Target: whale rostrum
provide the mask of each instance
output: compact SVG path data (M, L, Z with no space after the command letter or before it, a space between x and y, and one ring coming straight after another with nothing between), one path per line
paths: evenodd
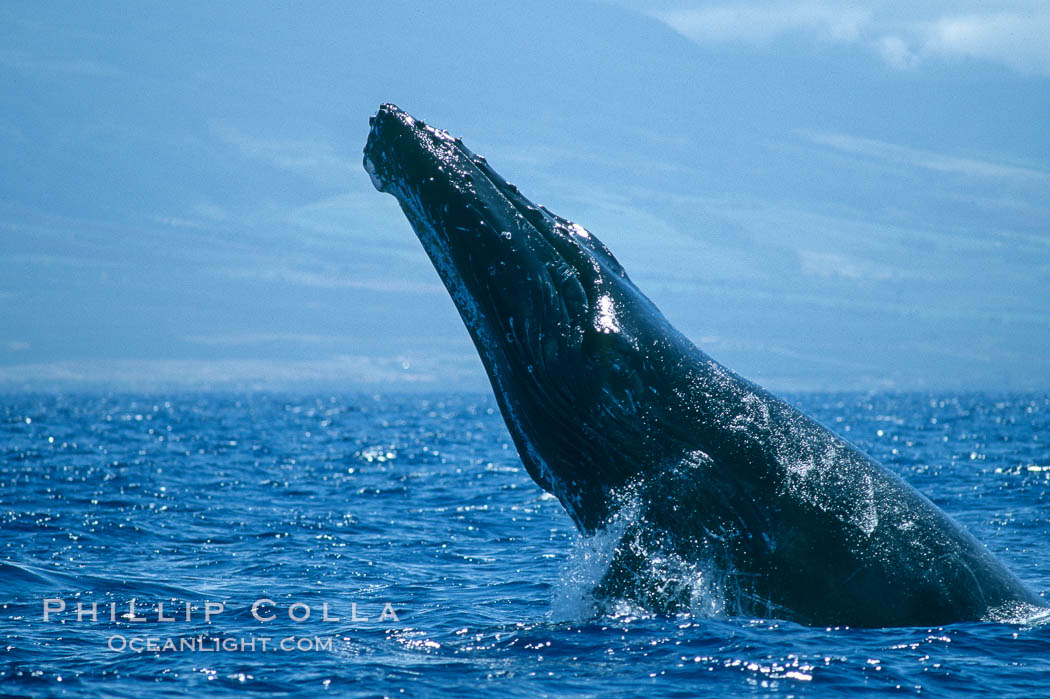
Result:
M600 599L628 601L660 614L691 610L698 576L715 576L724 607L731 613L825 626L935 625L986 618L1004 610L1045 604L963 528L902 479L799 410L719 364L677 331L631 280L609 250L590 231L531 202L458 139L386 103L372 119L363 163L377 189L394 195L456 304L488 374L498 404L527 472L543 488L556 496L582 533L616 530L621 538L595 594Z

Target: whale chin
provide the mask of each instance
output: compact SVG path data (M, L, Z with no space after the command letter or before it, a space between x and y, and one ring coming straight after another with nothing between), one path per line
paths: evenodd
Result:
M1045 605L978 541L900 478L852 445L788 404L713 360L677 331L634 284L604 243L583 227L534 204L462 142L387 103L372 117L363 163L376 189L394 195L449 291L481 357L509 431L530 477L557 497L582 532L615 531L621 536L596 594L668 613L691 610L698 570L714 571L723 608L744 615L781 618L821 626L935 625L986 618L997 609Z
M378 191L383 192L387 190L388 183L379 175L379 172L374 163L373 163L366 154L363 159L363 165L373 185Z

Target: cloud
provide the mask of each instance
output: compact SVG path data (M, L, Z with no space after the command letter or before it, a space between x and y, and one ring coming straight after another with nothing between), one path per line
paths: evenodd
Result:
M9 351L16 352L28 350L32 347L29 342L18 340L10 340L3 343L3 344Z
M350 338L304 333L249 333L188 336L184 338L187 342L196 344L213 345L253 345L279 343L315 344L348 340Z
M974 159L960 157L924 150L911 148L878 140L857 137L834 132L801 132L812 142L838 150L876 159L920 167L934 171L960 175L993 178L1045 179L1049 177L1048 173L1033 169Z
M75 360L0 366L0 390L70 390L104 387L110 389L144 391L177 389L224 390L305 390L341 387L401 389L455 384L482 389L484 374L476 355L455 353L431 353L426 355L407 354L396 356L341 355L323 359L291 361L251 360Z
M156 223L166 226L177 228L200 230L207 227L205 223L196 220L175 216L154 216L150 219Z
M870 362L862 362L851 359L843 359L830 356L826 353L811 351L806 351L783 345L741 338L705 337L696 341L701 345L719 352L734 351L747 351L767 355L772 355L793 360L803 360L819 365L840 367L862 371L877 371L879 366Z
M873 45L885 62L895 68L902 69L910 69L917 66L919 58L904 40L897 36L885 36L875 41Z
M701 43L735 41L762 43L789 33L806 33L828 41L853 41L859 37L861 29L870 19L871 11L826 3L804 2L786 3L731 3L695 8L657 12L654 16L685 36Z
M931 23L913 29L918 52L932 55L968 57L1001 61L1020 71L1050 74L1050 8L1045 4L1029 13L1006 12L944 16Z
M251 134L230 123L217 121L212 123L211 131L220 141L235 148L244 156L265 162L278 169L288 171L324 184L344 184L350 172L356 173L360 166L360 162L340 155L332 144L321 141L308 139L270 139Z
M837 277L852 280L870 280L881 281L890 280L903 275L898 270L866 260L830 251L800 250L798 254L802 273L807 276L826 277Z
M36 253L28 253L26 254L19 254L0 256L0 264L9 264L21 266L58 266L81 267L120 267L123 263L95 258L66 256ZM1 293L0 298L4 298Z
M355 238L355 245L376 248L384 248L387 254L403 254L406 250L419 251L414 235L405 235L402 215L393 197L377 196L375 192L355 192L351 191L299 206L288 211L283 218L286 223L309 232L342 239L344 243L351 238ZM390 246L397 248L396 253Z
M873 52L894 68L911 69L928 59L981 59L1003 64L1023 73L1050 75L1050 6L1042 0L1003 0L993 5L975 0L940 0L909 4L878 0L847 2L843 0L812 1L768 0L759 4L734 0L696 5L661 3L654 8L633 0L612 0L657 18L684 36L699 43L743 42L761 45L787 35L856 46Z
M344 288L359 289L382 292L411 293L444 293L444 287L439 284L419 282L397 279L354 278L346 276L332 270L310 271L286 267L278 267L269 269L247 268L232 268L226 270L226 274L232 278L241 279L256 279L323 288Z
M0 52L0 64L24 73L37 74L41 73L79 78L88 77L111 77L121 75L121 71L114 67L105 63L85 58L40 58L24 51L16 51L6 50Z

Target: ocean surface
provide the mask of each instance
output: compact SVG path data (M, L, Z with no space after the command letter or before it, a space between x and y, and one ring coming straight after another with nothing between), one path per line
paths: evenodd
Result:
M860 690L920 695L1045 696L1050 689L1050 625L1039 619L895 629L810 628L773 620L694 615L661 618L633 612L596 617L586 595L601 574L602 542L582 541L559 503L533 483L521 465L492 398L484 395L100 394L0 396L0 546L0 693L31 695L233 695L262 692L290 695L497 696L736 696L740 695L833 696ZM972 531L1037 592L1050 591L1050 396L1043 394L804 394L787 398L897 472Z

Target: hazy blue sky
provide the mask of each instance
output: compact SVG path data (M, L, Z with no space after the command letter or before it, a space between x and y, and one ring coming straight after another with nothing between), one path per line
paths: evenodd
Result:
M360 164L370 113L387 100L460 136L533 199L590 228L612 248L638 284L688 336L726 365L773 388L1049 388L1050 365L1050 5L1045 2L630 2L411 2L259 3L0 3L0 388L188 385L485 388L484 373L449 297L392 198L375 192Z

